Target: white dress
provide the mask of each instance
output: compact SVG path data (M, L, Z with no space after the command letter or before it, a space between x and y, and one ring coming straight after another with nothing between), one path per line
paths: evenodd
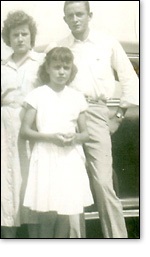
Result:
M88 177L85 166L83 150L81 145L61 147L57 146L54 144L46 142L39 142L35 143L31 158L30 164L28 181L24 201L24 206L26 206L33 210L41 212L55 211L59 214L73 215L74 214L82 213L84 207L93 204L93 198L90 189ZM77 124L76 122L80 112L86 110L87 106L86 102L82 94L66 86L62 92L58 94L49 87L45 85L34 90L27 96L26 101L28 103L37 110L36 122L38 131L44 133L71 133L75 132Z
M22 106L24 99L29 92L39 85L39 82L37 76L37 72L39 67L43 61L45 55L31 51L25 59L20 63L19 67L15 64L11 56L7 60L3 60L1 64L1 91L2 99L4 99L5 103L2 100L1 113L1 226L20 226L22 222L28 222L28 211L22 208L22 199L24 194L24 190L26 186L26 182L28 173L29 158L29 152L24 140L19 136L21 121ZM31 215L30 218L31 221Z

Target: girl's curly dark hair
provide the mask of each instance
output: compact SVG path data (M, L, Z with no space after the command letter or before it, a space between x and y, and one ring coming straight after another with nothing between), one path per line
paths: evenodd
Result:
M73 62L74 61L74 57L70 49L66 47L55 47L49 51L46 56L45 59L44 63L39 67L38 75L40 78L42 82L42 83L46 84L50 82L50 77L46 70L46 66L49 65L50 65L51 62L56 61L64 63L62 62L64 62L68 64L72 63L72 68L70 77L66 84L69 85L73 80L74 79L77 72L77 68Z
M20 25L26 24L30 27L29 28L31 36L31 47L33 47L35 43L35 38L37 33L37 29L36 24L31 16L30 16L23 11L19 10L18 11L10 12L9 12L5 21L4 20L4 25L2 31L2 37L4 41L6 44L7 45L11 47L10 40L10 33L11 29L13 29Z

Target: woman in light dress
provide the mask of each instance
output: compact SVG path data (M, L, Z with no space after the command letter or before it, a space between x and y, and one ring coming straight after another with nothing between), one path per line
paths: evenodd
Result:
M9 12L4 24L2 31L2 37L7 46L11 47L13 51L12 55L5 60L2 60L1 65L1 141L1 208L1 238L16 238L16 230L21 224L23 222L27 223L26 216L26 210L21 208L21 203L27 178L28 165L30 149L26 147L25 141L20 138L19 133L23 111L23 104L25 96L40 83L37 78L37 72L39 67L43 61L44 57L43 54L37 53L32 50L35 42L36 32L37 32L36 25L31 16L22 11Z

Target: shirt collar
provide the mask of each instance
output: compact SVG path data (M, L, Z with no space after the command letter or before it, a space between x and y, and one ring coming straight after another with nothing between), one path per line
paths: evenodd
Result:
M90 29L88 36L84 41L79 40L74 37L73 34L70 34L69 39L70 46L71 46L76 42L83 43L81 42L85 43L83 42L89 42L93 43L97 42L96 36L93 30Z
M30 50L28 54L26 56L24 60L24 61L28 59L30 59L36 61L37 61L37 54L34 50ZM1 61L2 66L3 65L7 65L12 66L12 63L14 67L14 62L12 58L12 54L13 55L12 53L7 59Z

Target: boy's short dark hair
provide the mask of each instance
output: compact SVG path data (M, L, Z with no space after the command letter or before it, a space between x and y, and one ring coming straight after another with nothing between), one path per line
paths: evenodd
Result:
M64 6L64 12L65 14L65 10L68 5L74 3L79 2L83 2L85 6L88 13L90 13L90 6L89 1L65 1Z

